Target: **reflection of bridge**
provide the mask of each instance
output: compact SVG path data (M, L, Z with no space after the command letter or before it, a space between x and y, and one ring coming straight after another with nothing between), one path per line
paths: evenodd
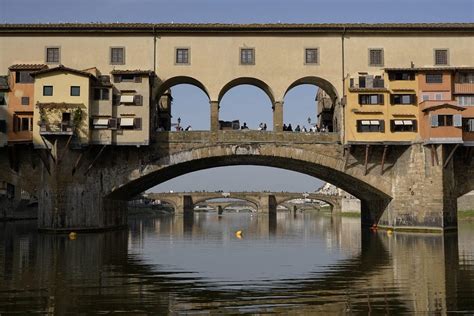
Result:
M340 212L341 208L341 197L316 193L279 192L193 192L182 192L178 193L151 193L146 196L150 199L162 201L172 205L175 209L175 213L180 213L192 211L197 204L210 200L221 199L233 199L246 201L256 206L257 211L267 213L276 212L277 206L289 201L297 199L306 199L317 200L325 202L331 206L331 210L335 212ZM225 203L230 205L235 203Z

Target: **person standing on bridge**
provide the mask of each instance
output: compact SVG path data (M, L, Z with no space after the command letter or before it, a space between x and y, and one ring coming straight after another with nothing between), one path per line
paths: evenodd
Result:
M287 128L287 132L288 131L292 132L293 130L291 123L290 123Z
M286 124L284 124L283 127L283 131L287 131L288 129Z
M301 130L300 126L298 124L294 131L296 132L300 132Z
M244 123L241 127L241 131L242 130L248 129L248 127L245 121Z

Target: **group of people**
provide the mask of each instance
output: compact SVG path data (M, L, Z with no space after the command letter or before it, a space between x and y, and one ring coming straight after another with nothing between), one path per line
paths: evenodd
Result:
M288 125L284 124L283 127L283 131L298 132L327 132L329 131L327 127L325 126L324 125L321 129L318 124L312 125L311 124L309 129L308 129L304 126L300 127L298 124L294 130L290 122Z
M266 131L267 129L267 124L262 122L259 125L258 130L261 131ZM245 121L241 127L241 130L249 129L249 127L248 127L246 122Z
M176 131L192 131L192 129L191 125L188 125L184 130L183 127L178 125L174 128L176 128Z

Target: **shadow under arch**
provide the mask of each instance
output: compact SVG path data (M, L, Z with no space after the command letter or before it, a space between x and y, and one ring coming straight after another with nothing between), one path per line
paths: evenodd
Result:
M160 82L158 86L157 95L155 96L159 97L162 96L165 92L174 86L182 84L187 84L192 85L200 89L205 93L209 100L210 100L210 96L208 91L204 84L203 84L198 80L192 77L188 76L177 76L170 78Z
M219 93L218 97L218 101L220 102L225 94L231 89L237 86L242 85L251 85L261 89L269 97L272 104L272 107L275 102L275 98L272 89L263 81L259 79L251 77L241 77L234 79L229 82L225 85L222 88Z
M126 200L152 187L169 180L191 172L225 166L248 165L274 167L306 174L330 183L342 189L363 201L370 202L376 201L382 205L387 205L391 199L391 183L380 182L378 177L362 179L357 178L363 176L364 170L353 170L350 174L332 167L337 164L336 158L332 158L323 164L324 158L329 159L325 154L314 153L309 161L295 155L296 150L282 150L280 156L268 154L242 154L236 155L222 147L218 146L195 148L187 154L180 152L169 157L165 157L149 163L148 173L142 175L117 188L104 197L113 200ZM155 169L151 165L160 166ZM131 179L127 173L127 178ZM382 215L377 213L377 217Z
M332 211L336 205L335 206L334 202L329 199L320 198L314 199L310 197L308 197L308 199L313 200L321 201L326 203L330 205L331 209ZM286 204L291 201L293 200L300 199L296 197L291 197L286 199L280 200L278 201L278 205L276 206Z
M333 86L334 85L325 79L315 76L307 76L302 78L298 79L289 85L283 96L283 100L287 94L290 90L297 86L306 84L313 85L314 85L324 90L334 102L338 99L338 94L336 88Z

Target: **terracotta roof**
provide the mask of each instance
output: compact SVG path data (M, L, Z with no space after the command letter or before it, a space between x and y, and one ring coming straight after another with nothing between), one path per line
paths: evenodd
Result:
M464 107L457 105L456 101L442 101L434 102L431 100L429 101L424 101L419 105L423 108L422 110L423 112L437 110L437 109L446 108L450 108L461 111L467 110Z
M48 68L48 66L44 64L15 64L11 66L10 65L9 70L41 70L45 68Z
M158 32L227 32L231 31L246 32L265 32L270 31L295 32L311 31L316 32L325 31L348 32L380 31L384 32L399 31L425 31L474 32L474 23L375 23L371 24L363 23L322 23L302 24L284 23L262 24L231 24L211 23L205 24L183 23L160 23L156 24L152 23L47 23L43 24L0 24L0 32L42 32L46 31L51 32L93 32L97 31L128 32L145 32L149 33Z
M63 65L59 65L59 66L52 68L45 69L41 70L31 73L31 76L36 76L42 74L59 71L63 71L93 78L95 78L96 77L92 74L91 73L75 69L66 67Z
M385 68L386 73L387 72L396 71L402 71L407 72L414 71L418 72L439 71L464 71L462 70L469 71L474 71L474 67L466 66L454 67L450 67L446 66L448 67L424 67L404 68Z
M146 75L150 75L154 72L151 70L112 70L111 73L112 75L129 74Z

